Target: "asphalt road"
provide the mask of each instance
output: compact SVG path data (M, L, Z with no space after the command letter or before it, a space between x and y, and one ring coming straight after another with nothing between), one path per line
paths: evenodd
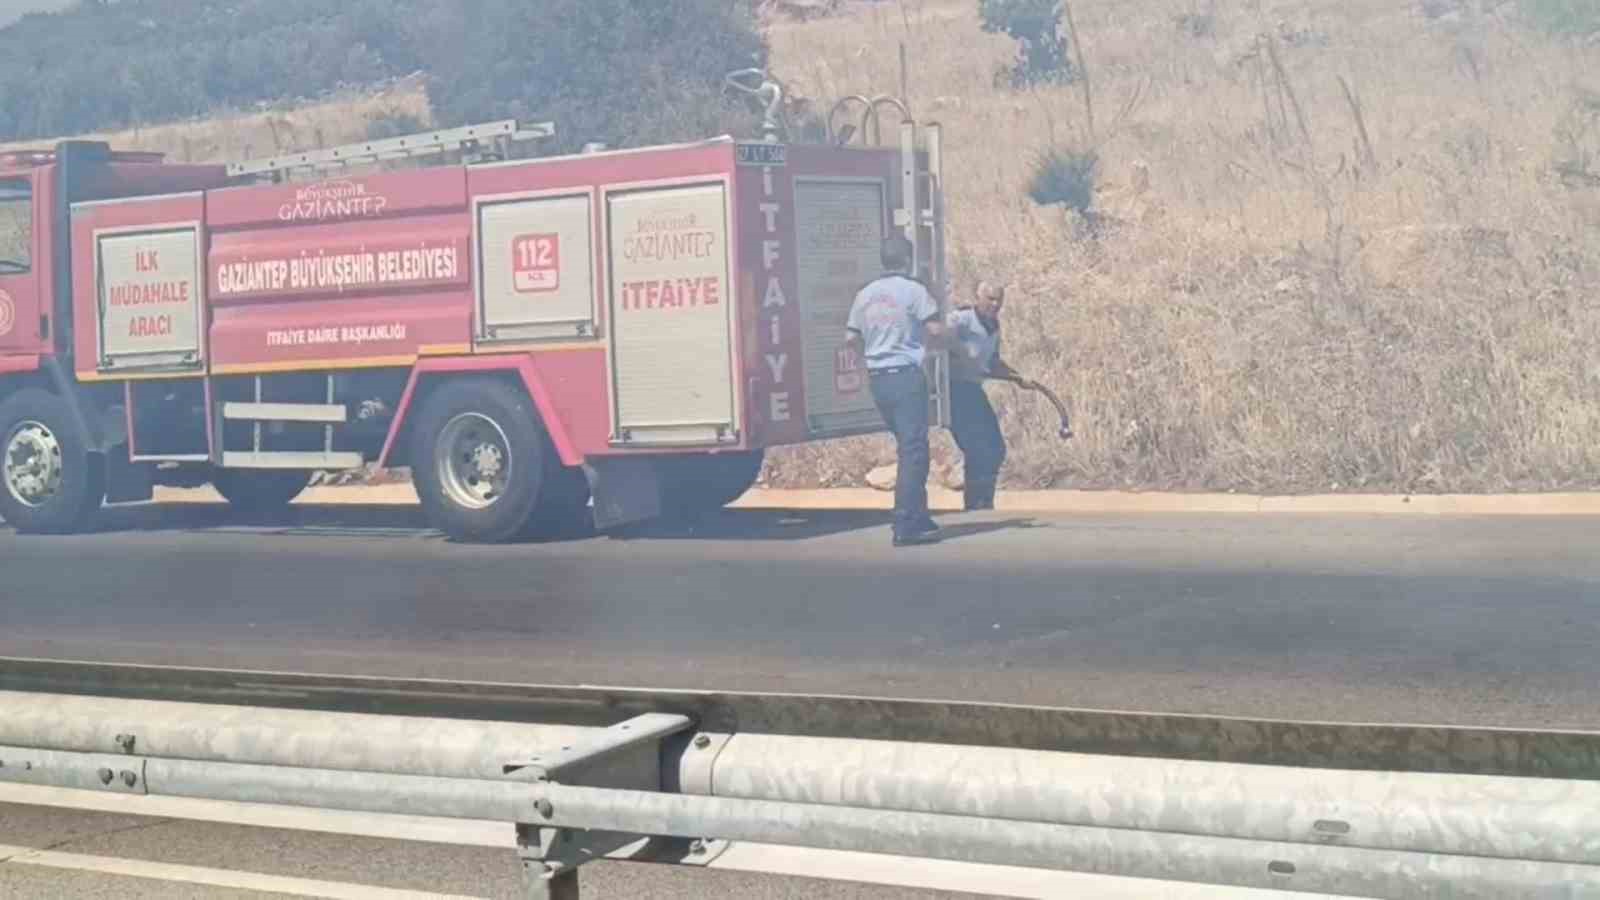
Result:
M1146 515L1061 518L995 514L943 516L947 540L940 546L892 550L883 514L734 511L690 527L656 526L630 534L498 547L455 546L423 528L414 508L304 507L277 521L242 521L220 506L121 508L92 536L22 537L0 528L0 655L487 680L846 693L1313 719L1600 728L1599 520ZM519 894L516 861L506 849L419 845L0 804L0 896L285 896L277 876L495 897ZM956 895L749 875L599 864L585 878L592 897L943 897ZM18 848L51 848L56 867L14 857ZM162 862L199 867L173 875Z
M1599 521L1579 518L1423 518L1138 515L1063 518L981 513L941 517L949 536L940 546L892 549L882 513L729 511L691 528L657 526L628 535L491 547L455 545L424 529L414 508L305 507L279 522L241 522L220 506L166 506L117 509L97 535L25 538L0 529L0 654L155 663L534 682L847 693L1335 720L1600 728L1600 584Z

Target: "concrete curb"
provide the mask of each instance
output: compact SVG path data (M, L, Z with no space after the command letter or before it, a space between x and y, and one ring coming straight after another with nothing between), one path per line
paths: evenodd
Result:
M1491 495L1330 495L1264 496L1235 494L1050 490L1002 491L996 497L996 511L1074 513L1335 514L1433 516L1600 516L1600 493L1562 493ZM735 505L748 508L892 509L892 494L871 489L834 489L826 490L754 490ZM931 488L928 501L935 510L960 510L962 505L960 493Z
M1268 496L1234 494L1049 490L1004 491L997 495L996 511L1026 513L1124 514L1141 513L1385 515L1430 516L1600 516L1600 493L1395 495L1351 494ZM803 490L754 489L732 506L745 509L890 510L893 504L892 493L866 488ZM312 505L414 505L418 500L410 483L361 486L327 486L310 488L295 502ZM210 487L190 489L157 488L155 498L159 503L223 502ZM936 511L955 511L961 509L960 493L934 488L929 493L930 506Z

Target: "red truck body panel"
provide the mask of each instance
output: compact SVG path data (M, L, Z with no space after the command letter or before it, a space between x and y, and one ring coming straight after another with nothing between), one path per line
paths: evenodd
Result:
M0 274L0 375L39 369L41 358L57 355L68 348L58 342L75 330L58 322L52 299L61 292L54 260L60 243L57 230L60 168L52 151L30 151L0 156L0 181L29 184L32 196L32 239L30 272ZM226 169L215 165L164 164L153 154L115 153L108 162L80 171L80 181L72 187L75 197L132 197L195 190L226 184Z
M314 369L408 365L427 353L469 351L471 318L470 231L463 168L412 171L307 183L216 190L208 195L207 293L213 312L214 374L243 374Z
M73 336L76 373L80 381L100 381L123 378L121 372L100 366L104 342L127 339L135 322L141 327L152 321L169 321L166 310L176 303L144 303L119 291L111 295L109 306L117 311L118 321L101 326L102 269L97 239L125 234L137 235L156 228L184 226L197 231L203 228L205 213L205 194L199 191L113 201L75 208L72 224L72 272L74 321ZM206 338L202 304L197 330L202 357L205 350ZM177 374L193 378L202 373L194 369ZM122 288L121 281L104 285L109 289Z
M32 373L38 371L40 364L40 356L36 354L11 354L0 355L0 375Z
M863 186L880 185L886 213L894 195L897 158L886 151L868 151L812 146L791 146L784 166L740 167L736 189L740 199L741 235L752 235L741 247L741 309L754 313L745 323L741 342L750 379L752 428L762 445L801 443L812 437L808 384L804 373L807 357L805 338L828 345L820 352L831 356L844 338L844 316L842 308L830 326L807 320L798 264L803 255L814 253L817 235L802 235L797 225L797 183L832 180ZM877 275L878 243L890 224L880 220L878 229L861 242L872 262L834 260L830 267L835 304L846 309L855 289ZM858 384L856 392L865 403L865 384Z

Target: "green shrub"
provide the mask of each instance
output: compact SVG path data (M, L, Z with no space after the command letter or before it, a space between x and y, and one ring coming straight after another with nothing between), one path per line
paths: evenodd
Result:
M1005 33L1019 44L1017 60L1000 73L1015 88L1044 83L1068 83L1074 79L1075 74L1066 36L1062 30L1063 0L979 0L979 11L984 31L991 33Z
M378 140L420 133L428 130L428 124L412 113L400 111L390 111L371 117L368 121L365 133L366 140Z
M1600 33L1600 0L1520 0L1519 6L1523 15L1536 26L1550 34L1582 38Z
M1028 187L1028 195L1039 205L1060 205L1074 210L1087 217L1092 210L1099 171L1099 160L1095 153L1053 148L1037 156Z
M573 151L592 141L617 146L707 138L726 131L754 135L759 119L745 103L725 92L723 80L728 71L765 64L766 49L747 7L720 0L542 0L538 3L499 0L465 9L460 4L441 4L427 11L415 25L431 77L428 97L442 125L512 116L524 121L555 121L558 136L545 150Z

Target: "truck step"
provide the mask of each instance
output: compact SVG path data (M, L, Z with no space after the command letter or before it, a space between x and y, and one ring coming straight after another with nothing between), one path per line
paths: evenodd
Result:
M222 414L224 419L254 421L302 422L340 424L347 422L348 413L344 404L320 404L253 402L230 402L222 403Z
M365 463L361 453L355 452L246 451L227 451L222 454L221 468L289 469L310 470L342 470L359 468Z

